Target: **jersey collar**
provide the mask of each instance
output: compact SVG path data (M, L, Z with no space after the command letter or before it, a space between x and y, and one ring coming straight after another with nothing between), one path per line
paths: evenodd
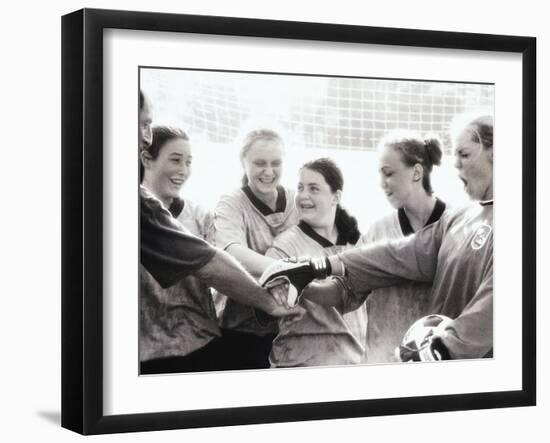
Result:
M406 214L404 208L398 208L398 217L401 229L404 236L406 236L415 233ZM435 206L430 216L424 226L427 226L439 220L446 208L446 204L442 201L440 199L436 198Z
M277 192L278 194L276 203L276 207L275 211L274 211L257 197L253 192L248 185L247 185L242 188L242 190L254 206L265 216L271 215L271 214L284 212L286 208L286 194L284 188L281 186L277 186Z
M302 220L299 222L298 226L305 234L325 248L335 246L332 242L327 239L316 232L309 224ZM342 235L339 233L337 238L336 245L345 245L346 242Z

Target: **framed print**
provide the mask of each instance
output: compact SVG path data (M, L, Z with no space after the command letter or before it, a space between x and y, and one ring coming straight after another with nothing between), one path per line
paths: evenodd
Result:
M535 273L536 242L535 111L535 38L235 18L84 9L63 17L62 26L62 252L62 426L84 434L92 434L535 405L536 400Z

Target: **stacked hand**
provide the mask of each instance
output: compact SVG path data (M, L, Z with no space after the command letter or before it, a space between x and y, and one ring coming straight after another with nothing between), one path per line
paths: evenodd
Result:
M330 263L327 258L319 258L315 259L305 258L291 258L283 260L277 261L266 269L258 282L263 286L269 289L271 293L279 303L287 307L292 307L296 305L304 289L315 279L323 279L331 274L331 268Z

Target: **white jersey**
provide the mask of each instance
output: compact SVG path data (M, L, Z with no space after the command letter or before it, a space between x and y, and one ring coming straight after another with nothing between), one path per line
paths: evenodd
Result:
M354 364L361 363L364 356L365 335L367 322L366 309L364 304L355 311L343 314L335 308L326 308L304 298L300 302L308 313L299 321L279 320L279 333L274 340L270 357L271 367L287 367ZM303 222L289 229L276 238L266 255L276 258L282 258L302 256L330 256L353 246L338 240L335 245L316 233L313 229Z
M366 303L369 320L367 328L366 359L367 363L375 363L396 361L394 351L401 341L408 328L418 319L429 314L431 284L410 282L406 282L398 286L377 289L371 292L367 298ZM361 238L357 244L359 246L373 243L384 240L399 239L411 234L413 231L404 211L401 209L375 222ZM427 225L437 221L445 211L445 204L438 199L432 215L428 220Z
M296 224L298 219L294 201L294 192L279 185L278 190L277 209L272 211L253 195L248 186L222 196L215 209L214 224L214 240L216 246L225 250L233 244L239 244L263 255L272 244L273 240L277 235ZM262 336L277 331L276 323L273 322L265 326L260 325L256 319L253 308L243 305L227 298L221 317L221 323L222 327Z
M213 214L202 206L201 205L188 200L182 200L183 204L183 208L177 218L177 220L193 234L212 243L213 231Z

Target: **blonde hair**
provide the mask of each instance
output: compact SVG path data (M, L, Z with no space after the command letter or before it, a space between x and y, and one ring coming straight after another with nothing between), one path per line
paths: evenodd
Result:
M454 118L451 127L451 134L455 140L459 135L465 131L471 131L471 140L481 144L484 149L493 149L493 133L494 121L491 113L477 111L459 115Z
M254 143L260 140L274 141L283 144L283 140L281 136L276 131L269 129L265 128L261 128L249 132L245 137L243 146L241 147L239 156L242 163ZM242 179L242 185L245 186L248 184L248 179L245 173Z

